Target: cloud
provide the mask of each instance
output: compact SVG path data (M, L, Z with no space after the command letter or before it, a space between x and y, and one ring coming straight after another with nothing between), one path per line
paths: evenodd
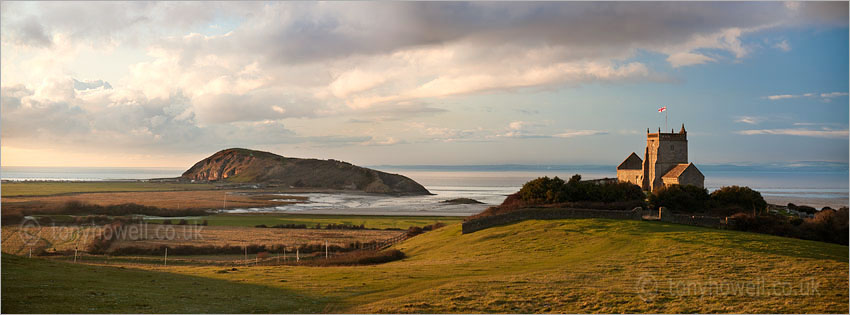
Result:
M836 125L840 125L837 123L829 123L821 122L823 123L804 122L796 122L792 124L795 126L823 126Z
M742 130L737 132L738 134L747 135L783 135L800 136L824 138L848 139L848 130L820 130L798 129L760 129L758 130Z
M822 93L821 92L820 97L825 98L831 98L843 96L848 96L848 93L846 92L833 92L829 93Z
M777 48L783 51L787 52L791 50L791 47L787 40L782 40L782 41L774 45L773 47Z
M755 125L764 120L765 119L761 117L745 116L740 116L735 119L735 122Z
M394 137L385 137L381 139L377 139L373 138L367 141L364 141L359 143L360 145L373 146L385 146L392 145L408 143L405 141L397 139Z
M568 138L584 136L601 135L608 134L608 131L598 130L569 130L562 133L556 134L552 137L563 138Z
M51 47L53 43L51 37L46 31L42 25L35 16L29 16L11 24L9 27L16 29L10 40L20 45L41 48Z
M774 95L768 96L766 98L770 100L777 100L795 98L800 97L802 96L787 94L782 94L778 95Z
M542 129L548 124L544 123L538 122L516 121L513 121L508 124L507 130L503 133L496 135L497 137L516 138L547 138L551 136L546 135Z
M844 96L848 96L848 92L831 92L827 93L815 93L793 94L781 94L766 96L762 98L764 98L773 101L789 99L800 98L819 98L825 102L830 102L832 98L840 97Z
M518 121L514 121L509 123L507 132L498 135L498 137L519 138L569 138L585 136L599 135L608 134L608 131L600 130L566 130L563 132L553 134L542 129L549 123Z
M717 60L700 54L687 52L678 52L670 55L666 60L675 68L685 66L700 64L708 62L713 62Z
M180 94L172 95L167 98L148 99L142 93L118 89L97 89L79 90L73 88L75 82L84 83L67 77L46 78L42 85L34 89L19 85L4 87L0 92L3 104L0 115L4 145L25 148L51 147L72 150L89 148L100 151L129 152L143 153L154 148L162 152L205 152L231 146L241 146L307 143L342 145L354 145L372 140L367 136L310 136L300 135L287 128L281 120L271 117L262 120L242 121L235 119L224 119L231 115L241 115L237 106L226 106L215 109L221 112L219 121L207 117L210 121L203 124L198 123L197 115L190 99ZM251 112L250 107L242 107L247 112Z
M323 118L383 123L451 112L453 96L562 89L594 83L619 84L675 81L649 63L635 60L643 52L661 54L673 68L742 60L760 48L748 45L747 36L766 30L803 25L846 27L847 3L707 3L548 2L528 3L482 2L412 2L390 3L364 2L253 2L249 3L149 2L115 3L5 2L0 13L4 72L21 75L2 77L2 140L21 145L107 146L122 149L205 150L231 143L322 143L346 145L404 143L400 136L387 137L353 134L319 136L302 134L283 124L284 119L304 118L319 126ZM423 130L425 136L442 141L482 141L495 138L570 137L606 133L598 130L568 130L561 133L531 123L487 128L450 128L435 125ZM79 73L86 55L91 50L114 52L108 56L126 58L126 70L117 77ZM844 92L812 94L823 99L846 96ZM72 79L81 77L100 78L92 81Z

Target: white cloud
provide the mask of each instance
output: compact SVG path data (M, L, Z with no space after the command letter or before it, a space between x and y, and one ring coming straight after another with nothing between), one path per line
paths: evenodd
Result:
M820 130L798 129L759 129L757 130L742 130L737 132L738 134L747 135L782 135L801 136L810 137L848 139L848 130Z
M787 40L782 40L782 41L774 45L774 47L786 52L790 51L791 49L791 47Z
M394 138L396 137L385 137L381 139L374 139L374 138L367 141L362 142L358 143L361 145L372 146L382 146L400 144L405 143L407 142Z
M766 98L770 100L777 100L794 98L801 97L797 95L785 94L781 94L779 95L775 95L767 96Z
M848 96L848 93L846 92L832 92L830 93L822 93L819 95L823 98L831 98L843 96Z
M849 94L846 92L831 92L827 93L814 93L792 94L780 94L767 96L763 97L772 101L787 99L800 98L820 98L824 101L828 102L833 98L845 96Z
M563 138L569 138L583 136L601 135L608 134L608 132L603 130L569 130L562 133L556 134L552 137Z
M751 124L755 125L764 120L764 119L760 117L746 116L740 116L735 119L735 122L742 123Z
M717 60L700 54L687 52L681 52L679 53L674 53L669 56L667 60L674 68L678 67L691 65L702 64L708 62L713 62Z

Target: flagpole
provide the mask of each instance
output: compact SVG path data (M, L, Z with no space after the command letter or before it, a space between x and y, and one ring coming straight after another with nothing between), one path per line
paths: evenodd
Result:
M667 120L668 120L667 117L668 113L666 112L668 112L665 108L665 132L667 127L668 127Z

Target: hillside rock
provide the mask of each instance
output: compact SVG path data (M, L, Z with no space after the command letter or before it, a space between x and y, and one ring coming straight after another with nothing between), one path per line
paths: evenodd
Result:
M267 152L245 149L233 148L220 151L200 161L182 174L181 179L200 181L219 181L231 183L260 183L277 184L299 188L312 188L362 191L372 193L399 194L431 194L422 185L402 175L392 174L356 166L342 161L294 158L286 157Z

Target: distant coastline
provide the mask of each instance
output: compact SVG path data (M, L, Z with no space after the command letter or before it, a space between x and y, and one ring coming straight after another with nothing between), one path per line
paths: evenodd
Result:
M769 203L784 205L788 203L803 204L820 208L824 206L839 207L848 205L848 171L846 163L814 162L798 162L785 165L700 165L706 176L706 188L710 191L728 185L748 186L761 192ZM448 187L454 193L462 195L465 190L476 187L497 187L501 190L516 190L526 181L541 176L556 176L567 177L577 173L589 179L615 176L615 168L609 165L540 165L502 164L498 165L380 165L367 167L391 173L400 173L413 179L427 187ZM181 168L55 167L0 167L0 179L9 180L101 181L106 179L115 181L171 177L177 177L185 170Z

